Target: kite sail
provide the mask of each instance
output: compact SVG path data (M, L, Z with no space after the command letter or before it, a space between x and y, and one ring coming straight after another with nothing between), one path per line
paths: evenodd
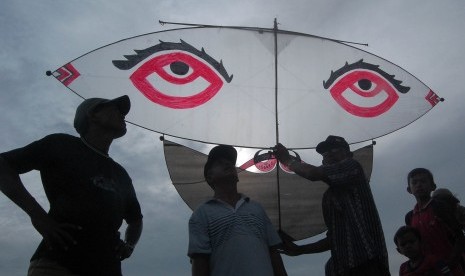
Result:
M370 140L390 133L411 123L423 115L441 100L434 92L414 76L398 66L382 58L342 42L301 33L280 30L276 27L271 29L244 27L195 26L156 32L125 39L91 51L49 73L71 90L84 98L95 97L112 98L126 94L130 97L133 108L126 118L128 122L165 135L214 144L224 144L253 148L269 148L280 142L290 148L313 148L330 134L345 137L350 144Z
M328 187L326 183L319 181L311 182L291 172L280 163L279 167L272 156L264 161L246 162L242 164L236 164L239 177L238 190L263 205L274 226L295 240L305 239L324 232L326 228L323 218L321 202L324 193ZM194 209L213 195L213 191L206 182L203 175L203 167L207 159L207 155L164 138L163 143L166 163L172 182L179 194L190 208ZM367 180L369 180L372 172L373 154L373 145L370 144L354 151L354 157L363 167ZM258 157L253 154L246 159L252 161ZM251 167L260 171L258 172L250 172ZM277 186L278 182L286 184ZM240 156L242 151L238 150Z
M210 144L225 144L237 147L258 149L257 155L248 162L238 165L240 176L239 190L263 204L274 224L280 229L295 239L302 239L325 231L321 210L321 196L327 187L322 183L307 185L307 181L293 174L283 166L279 166L271 153L261 153L280 142L290 149L303 150L313 149L330 134L344 137L351 144L367 141L388 134L408 125L428 112L442 99L426 85L404 69L380 57L341 41L278 29L276 19L274 28L268 28L197 25L144 34L115 42L82 55L51 72L46 72L82 98L98 97L111 99L125 94L130 97L132 109L125 119L130 123L167 136ZM164 145L166 162L173 182L180 195L191 208L195 208L211 191L204 181L202 171L206 156L193 150L165 140ZM373 150L371 146L359 150L359 157L369 177L371 171ZM261 173L249 172L249 167L257 168Z

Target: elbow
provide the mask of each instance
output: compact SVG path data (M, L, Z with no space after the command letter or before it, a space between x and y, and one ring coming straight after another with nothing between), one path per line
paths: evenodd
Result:
M143 221L141 217L140 219L139 219L135 221L130 223L131 226L136 227L142 229L143 227Z
M142 231L143 227L143 223L142 218L137 220L129 222L128 225L128 229L130 229L130 231L139 233L139 236Z

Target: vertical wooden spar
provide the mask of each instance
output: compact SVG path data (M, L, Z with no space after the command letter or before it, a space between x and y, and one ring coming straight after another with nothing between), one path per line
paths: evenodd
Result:
M274 38L275 70L275 125L276 145L279 141L279 123L278 118L279 120L278 113L278 43L277 39L278 33L278 25L276 17L274 20ZM279 230L281 230L281 213L280 190L280 183L279 179L280 179L279 161L278 160L277 167L278 167L277 172L277 193L278 215L278 220Z

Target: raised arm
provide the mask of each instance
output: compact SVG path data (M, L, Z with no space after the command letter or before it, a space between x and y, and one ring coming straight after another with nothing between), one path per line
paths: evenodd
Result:
M286 166L297 174L309 180L314 181L322 180L326 182L327 178L323 171L320 167L314 166L310 164L304 163L299 162L291 157L288 151L288 149L281 144L276 144L275 154L278 160L282 163L286 165Z

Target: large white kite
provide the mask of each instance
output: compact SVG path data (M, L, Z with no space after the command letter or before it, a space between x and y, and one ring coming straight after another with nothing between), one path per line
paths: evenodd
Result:
M212 144L227 144L239 147L269 149L279 142L294 150L313 149L330 134L345 137L350 144L366 141L385 135L404 127L422 116L442 100L430 88L404 69L382 58L343 42L301 33L279 30L276 21L274 29L199 25L151 33L124 39L89 52L49 73L82 98L96 97L113 98L126 94L131 98L132 108L126 119L131 123L164 135ZM245 164L236 164L244 170L254 165L262 177L244 176L242 183L249 185L240 187L261 200L276 226L298 240L325 230L318 206L325 186L282 184L286 182L297 183L290 172L277 173L276 160L272 154L262 154ZM211 191L200 176L205 156L192 157L195 153L170 142L165 144L165 154L173 183L191 209ZM372 148L368 148L366 162L367 175L371 174ZM189 169L183 158L187 161L198 160ZM314 218L309 218L309 212L317 212ZM272 172L272 178L264 174ZM171 153L182 161L172 158Z

